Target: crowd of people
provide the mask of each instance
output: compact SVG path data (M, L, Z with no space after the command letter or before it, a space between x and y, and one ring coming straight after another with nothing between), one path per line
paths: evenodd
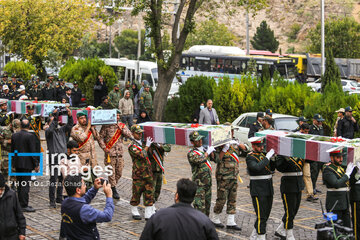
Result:
M231 126L232 138L230 142L216 148L202 145L203 136L197 131L191 132L189 136L192 147L186 156L191 167L192 179L180 179L177 184L174 206L157 211L155 205L159 198L164 178L164 160L172 145L157 143L150 137L143 139L143 129L137 124L150 120L153 114L152 97L149 85L144 81L140 90L134 85L127 84L122 91L117 84L109 94L104 79L100 75L94 89L94 103L105 108L117 110L117 123L102 126L98 128L92 125L86 111L77 111L75 125L70 109L66 106L67 123L61 123L59 116L60 109L56 108L46 120L34 114L35 104L28 104L24 115L15 115L7 110L7 100L0 100L0 142L1 146L0 185L0 211L7 211L6 218L14 218L11 227L5 224L4 215L0 215L0 239L25 239L26 221L22 212L36 212L29 204L29 194L31 183L31 172L40 172L39 155L20 156L16 153L44 153L39 131L44 130L49 161L49 206L55 209L61 203L61 218L60 239L99 239L99 233L95 223L111 221L115 207L112 199L121 199L116 189L124 167L124 141L130 140L127 150L132 160L132 196L130 202L130 212L133 219L138 220L143 219L138 210L142 195L145 208L144 219L148 220L140 239L218 239L215 228L225 228L219 217L225 205L227 217L226 228L236 231L242 230L235 221L237 192L239 178L240 154L247 151L246 164L250 182L249 187L256 218L250 239L266 239L266 224L271 212L274 193L272 179L275 169L282 174L280 190L284 208L282 222L276 230L275 235L283 239L295 239L293 233L294 220L301 203L302 190L306 187L307 201L315 202L320 191L315 187L319 173L323 171L323 180L327 188L326 210L335 212L346 227L351 227L350 205L355 235L360 230L360 226L356 219L359 213L360 192L357 185L360 165L349 163L346 169L342 165L343 147L338 147L328 150L331 162L326 164L299 158L276 155L273 149L268 152L264 151L263 137L255 137L256 132L274 128L273 111L269 109L258 113L256 120L250 127L248 137L251 147L234 138L234 130L238 127L227 123L223 124ZM47 80L43 89L39 90L37 81L26 87L19 82L4 78L14 91L11 95L6 84L2 85L2 95L7 94L9 99L36 99L63 100L71 106L78 103L73 93L79 90L74 81L75 90L66 88L64 81L59 80L59 85L53 89L51 77ZM353 116L351 106L337 110L338 118L333 132L334 136L352 139L359 127ZM211 98L193 115L193 121L202 124L221 124ZM303 116L298 118L299 127L293 130L303 134L324 135L324 130L322 124L324 120L320 114L314 114L311 126ZM216 163L216 176L217 192L212 220L209 219L211 203L212 171L211 161ZM95 153L95 141L104 152L104 166L112 171L105 177L104 172L98 173L94 170L100 165ZM103 212L94 208L89 204L102 187L106 197L106 204ZM9 176L10 169L13 173L20 173L17 177ZM11 162L9 166L9 153L14 153Z

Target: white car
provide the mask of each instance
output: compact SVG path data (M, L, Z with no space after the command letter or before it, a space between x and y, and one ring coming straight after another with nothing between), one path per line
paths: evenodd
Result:
M245 113L240 115L237 119L232 122L232 125L235 126L239 127L239 129L234 130L234 137L240 141L242 143L247 143L250 147L251 145L248 141L248 135L250 127L250 125L254 123L256 120L257 112L248 112L250 113ZM298 126L297 119L299 118L291 115L288 115L273 113L272 117L274 120L274 128L277 130L291 131L296 129Z
M358 83L357 82L353 80L341 79L341 84L344 92L347 92L360 91L360 87L358 87ZM321 90L321 80L320 78L316 80L317 81L307 83L308 86L312 88L312 90L316 92L320 92Z
M318 92L322 91L321 90L321 80L320 78L318 79L317 80L313 82L309 82L308 81L307 86L311 87L313 91Z

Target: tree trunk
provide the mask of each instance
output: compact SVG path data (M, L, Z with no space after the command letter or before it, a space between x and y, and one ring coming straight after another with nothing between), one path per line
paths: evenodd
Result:
M35 65L37 70L37 75L41 80L45 81L47 78L47 73L45 67L42 62L41 60L39 61L37 61Z

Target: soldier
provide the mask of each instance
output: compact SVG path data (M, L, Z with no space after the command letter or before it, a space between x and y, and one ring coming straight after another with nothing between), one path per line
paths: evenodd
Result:
M300 158L293 157L277 156L276 161L276 168L279 172L283 173L281 180L280 190L285 212L280 225L276 230L275 235L281 238L281 239L285 238L289 240L295 240L293 233L293 225L294 219L297 213L300 206L302 190L304 189L303 174L303 168L305 160Z
M338 116L335 123L334 128L334 137L338 137L337 130L338 124L340 120L344 118L345 110L344 108L340 108L339 110L335 111L336 112Z
M8 161L8 155L11 151L11 137L13 133L13 125L15 124L14 119L13 124L9 124L8 126L0 127L0 136L1 152L0 169L4 177L6 182L8 181L8 170L9 166Z
M10 99L11 95L10 94L8 85L3 85L3 90L1 94L0 93L0 98L5 99Z
M86 110L80 111L76 113L77 119L77 123L72 129L70 134L73 140L77 141L79 145L79 152L78 156L83 167L87 164L93 168L98 165L95 154L95 139L98 139L98 133L94 127L92 126Z
M17 94L17 89L16 84L12 84L10 81L9 85L10 83L10 92L9 90L10 95L10 99L12 99L12 97L16 92Z
M301 130L300 129L301 125L307 122L309 120L307 119L303 116L300 116L297 121L298 123L299 124L297 128L293 130L293 132L297 132Z
M55 91L50 85L50 80L47 80L43 89L42 90L43 100L49 100L51 101L56 99L55 96Z
M146 84L144 87L144 91L141 93L140 100L140 110L145 110L150 118L152 119L152 113L153 107L152 96L150 92L150 86Z
M274 122L273 118L268 116L265 116L262 122L263 130L274 130L273 124Z
M42 152L44 150L41 148L40 137L40 131L42 128L42 124L41 117L38 115L34 115L35 106L34 104L30 104L26 106L27 113L23 115L20 119L21 120L25 119L29 120L30 126L30 130L27 132L31 132L35 134L38 140L37 144L36 142L37 148L37 149L41 149Z
M146 145L143 144L141 140L143 131L139 125L134 125L130 128L134 138L128 148L129 153L133 162L132 175L133 182L132 187L132 197L130 202L131 206L131 210L132 216L135 220L141 220L140 214L139 214L137 206L139 205L141 195L143 195L143 199L145 207L145 220L149 219L153 213L152 204L153 206L153 178L151 169L151 165L150 161L148 157L148 151L150 146L153 142L149 136L146 141Z
M250 129L248 134L248 138L254 137L256 132L263 130L262 122L264 117L264 116L262 112L258 112L257 115L257 121L250 125Z
M359 239L360 233L360 224L359 220L360 214L360 179L359 181L360 176L359 171L360 167L360 163L356 161L356 166L357 166L352 173L349 181L350 185L350 201L352 217L352 224L353 226L355 239Z
M59 79L59 84L56 88L55 97L56 95L56 100L59 102L61 102L62 98L66 93L67 86L66 88L65 83L63 79Z
M19 88L20 85L17 83L17 75L16 74L12 74L11 79L11 84L17 87L14 88Z
M115 85L114 86L113 92L112 90L108 95L109 97L109 104L111 109L117 109L119 104L119 102L122 96L121 91L119 91L119 87L117 84Z
M190 140L194 147L188 152L187 157L192 169L192 179L197 185L197 191L194 200L194 208L200 211L209 216L211 203L211 189L212 183L211 174L212 168L210 163L210 159L215 162L214 147L209 147L206 151L202 145L202 139L204 136L200 135L196 130L189 135Z
M353 139L354 137L355 132L358 132L359 130L359 126L352 114L353 109L349 106L345 108L345 117L338 121L337 133L337 137L338 136L349 139Z
M0 116L0 126L8 126L14 118L14 116L12 112L7 113L7 100L0 100L0 110L1 108Z
M39 85L35 80L34 83L31 90L30 89L30 94L32 98L33 99L37 101L41 100L43 99L43 95L42 91L38 88Z
M79 90L78 83L77 81L74 81L73 86L74 84L74 89L73 87L72 91L73 105L75 107L79 107L80 102L81 104L82 93L80 88Z
M126 126L126 125L120 122L120 111L117 111L117 124L107 125L102 125L99 135L99 146L103 149L105 153L105 157L104 161L105 165L112 165L112 175L108 177L113 193L113 199L120 199L119 195L116 189L117 184L122 175L122 171L124 166L124 162L123 155L124 155L123 148L123 141L121 135L129 138L133 137L130 131Z
M152 172L153 174L153 193L154 199L153 210L154 214L156 210L155 206L155 203L158 199L160 194L162 185L164 170L164 156L166 152L170 152L171 150L171 145L167 144L152 143L149 149L148 155L151 163Z
M252 145L253 152L249 153L246 158L247 169L250 176L250 194L252 198L253 207L256 213L257 218L254 225L254 229L249 239L265 239L266 229L266 224L270 214L272 208L273 196L273 189L272 174L275 169L275 162L270 160L274 153L274 151L272 148L265 156L264 152L263 139L265 137L253 137L248 140Z
M323 170L323 180L327 188L326 201L326 209L328 212L333 208L333 213L337 214L338 218L343 221L344 226L351 227L350 223L349 202L349 198L348 194L349 188L349 182L350 176L355 166L352 162L348 163L346 170L341 166L343 161L343 146L338 146L340 147L335 147L328 150L327 151L330 155L331 162L324 165ZM335 206L335 201L337 203Z
M235 223L236 203L237 190L238 182L237 182L239 171L239 160L240 152L248 150L244 144L239 144L234 138L234 131L235 127L231 126L232 137L233 139L231 142L223 146L221 151L219 155L219 160L217 164L216 172L217 190L217 196L216 203L214 207L214 215L213 222L216 227L223 228L224 226L221 222L219 217L226 202L227 202L227 207L226 211L228 215L226 228L241 231L241 228ZM232 125L229 123L224 123L224 125Z

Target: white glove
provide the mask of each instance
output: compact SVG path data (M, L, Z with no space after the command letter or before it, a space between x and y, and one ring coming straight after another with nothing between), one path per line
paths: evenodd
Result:
M13 112L11 111L6 114L7 116L13 114Z
M360 169L360 162L356 162L356 166L358 169L358 173Z
M235 140L232 140L228 143L230 144L234 144L239 145L239 142Z
M146 147L151 147L149 146L153 143L153 139L151 137L147 137L146 143Z
M272 149L266 154L266 158L269 159L273 156L275 152L274 149Z
M347 166L345 175L346 174L348 177L349 179L352 172L355 167L354 163L352 162L350 162Z
M206 153L209 155L214 151L215 151L215 148L211 146L207 149Z
M227 144L223 147L222 151L226 153L229 149L230 148L230 144L229 143Z

